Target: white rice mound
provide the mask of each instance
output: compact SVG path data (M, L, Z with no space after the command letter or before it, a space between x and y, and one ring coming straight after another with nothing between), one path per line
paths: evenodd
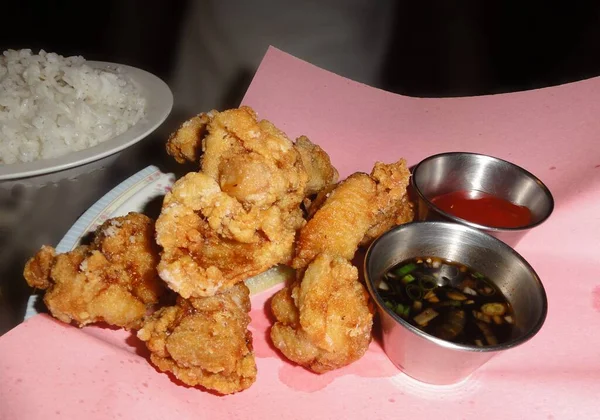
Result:
M91 68L82 56L66 57L41 50L38 55L33 55L30 49L5 51L0 58L0 164L10 164L58 157L71 152L89 148L123 133L144 117L146 102L133 82L122 71L113 72Z

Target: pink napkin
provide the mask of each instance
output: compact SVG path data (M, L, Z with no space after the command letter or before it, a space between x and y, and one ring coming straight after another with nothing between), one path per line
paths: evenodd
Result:
M269 49L243 102L255 108L261 117L269 119L293 138L303 133L327 150L343 178L355 170L369 171L375 160L389 162L403 155L411 165L429 155L445 151L477 151L511 160L538 175L554 193L557 208L550 220L527 235L516 248L533 265L545 285L549 301L548 319L539 334L527 343L494 358L467 380L453 386L432 386L417 382L396 371L375 340L364 358L346 368L323 375L312 374L281 359L267 341L269 323L263 307L274 289L253 297L252 323L259 375L256 383L248 390L225 398L175 383L168 375L159 373L146 361L144 348L129 332L91 327L82 330L62 324L43 315L31 319L0 338L0 419L104 418L262 418L292 419L363 418L591 419L599 418L600 364L600 145L600 78L539 90L495 96L443 99L408 98L364 86L322 70L275 49Z

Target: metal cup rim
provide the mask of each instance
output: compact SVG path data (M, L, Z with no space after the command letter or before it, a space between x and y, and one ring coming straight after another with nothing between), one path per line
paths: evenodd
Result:
M482 353L502 351L519 346L532 338L538 333L545 322L547 316L548 306L547 295L541 280L531 265L515 250L500 240L480 230L467 226L450 222L436 221L417 221L393 227L377 238L368 248L364 258L363 270L365 281L368 291L379 310L383 310L404 328L426 340L442 347L458 351ZM456 229L466 231L470 235L484 235L489 239L496 242L498 246L505 249L511 256L520 260L525 266L538 287L542 297L542 310L535 324L527 331L515 338L497 345L480 347L471 345L455 343L438 338L422 331L410 324L393 312L383 304L380 296L376 291L368 272L374 247L392 232L416 226L437 226L443 229Z
M423 200L446 218L455 222L466 225L473 228L493 232L516 232L529 230L542 224L550 217L553 212L555 203L553 196L548 187L536 176L524 168L509 161L493 156L480 153L468 152L444 152L429 156L418 163L413 169L411 179L411 183L415 191L419 196ZM428 198L424 195L417 185L415 179L418 172L419 168L430 161L443 156L451 156L454 155L470 155L477 156L505 163L526 176L534 180L542 189L549 199L549 208L546 215L536 222L517 227L495 227L478 224L462 218L453 215L444 211L437 206Z

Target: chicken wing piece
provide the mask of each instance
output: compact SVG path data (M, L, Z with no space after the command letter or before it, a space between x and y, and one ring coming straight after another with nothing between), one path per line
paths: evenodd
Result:
M412 220L412 205L408 199L406 191L410 174L403 159L396 163L390 164L376 163L371 175L360 173L354 173L330 191L326 190L319 194L309 209L310 221L301 229L296 245L296 253L292 263L293 267L298 269L307 266L320 252L343 257L348 260L352 259L359 245L368 242L395 224Z
M27 262L24 271L24 277L30 286L46 290L44 301L53 316L66 323L72 322L81 327L90 323L103 321L109 324L129 329L134 329L140 326L143 318L148 310L157 302L164 289L156 271L158 260L158 251L154 241L154 222L143 214L131 213L129 215L108 220L98 228L95 239L90 246L79 246L73 251L57 255L52 247L46 246Z
M275 346L289 359L315 372L320 373L339 368L358 360L366 351L371 340L373 312L367 292L358 280L358 270L343 258L320 253L312 262L298 281L294 285L284 288L273 297L271 305L276 321L271 330L271 339Z
M151 362L162 371L172 372L179 380L191 386L199 385L223 394L229 394L241 391L251 386L255 382L257 371L253 352L251 332L247 328L251 319L248 314L250 308L249 289L242 283L212 297L185 299L179 298L175 306L162 308L146 319L143 328L138 331L138 337L145 342L151 353Z

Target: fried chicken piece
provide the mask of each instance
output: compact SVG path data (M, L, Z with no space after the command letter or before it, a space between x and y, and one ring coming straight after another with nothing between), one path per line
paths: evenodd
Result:
M319 254L307 268L300 280L293 285L282 289L273 297L271 305L276 321L271 330L271 339L275 346L289 359L315 372L320 373L343 367L357 360L364 355L371 340L373 313L368 294L358 279L358 270L342 257L335 257L325 254Z
M293 244L297 230L304 225L300 204L304 198L308 177L300 154L289 139L271 123L265 120L259 121L251 107L242 108L207 114L206 132L202 140L201 172L188 174L176 182L171 193L166 196L161 213L157 221L157 241L164 249L158 271L169 287L185 298L210 296L252 276L265 271L274 265L289 263L293 254ZM190 144L181 132L182 144Z
M290 211L297 208L304 197L308 176L302 162L302 157L288 137L267 120L258 120L256 113L249 107L244 106L214 114L208 126L208 133L203 139L202 171L217 181L223 191L235 198L246 207L251 206L265 207L275 205L284 211Z
M52 247L46 246L27 262L24 271L24 277L30 286L47 290L44 297L44 302L53 316L66 323L72 322L81 327L90 323L103 321L109 324L129 329L138 328L147 312L158 300L164 289L156 271L158 260L158 251L153 239L154 233L154 222L143 214L131 213L126 216L108 220L98 228L95 239L90 246L80 246L70 252L57 255Z
M249 289L241 282L220 294L211 297L184 299L180 297L175 306L163 308L147 318L142 329L138 330L138 337L145 342L151 353L150 359L160 370L172 372L179 380L191 386L199 385L223 394L229 394L249 388L255 381L257 372L252 345L252 335L248 328L250 320L248 313L250 309Z
M272 206L263 211L255 208L246 211L239 202L221 191L215 181L203 173L190 173L176 182L172 190L164 199L163 208L156 224L156 240L164 248L158 268L159 274L169 287L185 298L193 297L210 296L248 278L260 273L277 264L289 262L293 253L296 226L285 226L290 217L284 217L277 206ZM300 209L296 209L297 217L302 222Z
M202 138L206 133L206 128L210 118L211 113L202 113L184 122L175 132L171 134L167 142L166 147L167 153L174 158L177 162L182 164L186 162L199 162L201 151Z
M374 215L370 210L376 195L376 184L367 174L357 173L350 176L339 184L331 193L322 206L301 230L296 245L296 254L293 261L292 266L297 269L305 267L320 253L328 253L332 255L340 256L347 260L351 260L366 231L374 224Z
M272 176L281 172L265 162L265 158L280 165L297 165L297 159L289 151L290 144L299 153L301 161L308 176L308 182L305 186L304 195L309 196L315 194L327 186L337 182L338 172L331 164L330 158L322 148L314 144L305 136L300 137L292 145L287 136L267 120L258 121L256 114L249 106L242 107L221 112L214 111L200 114L183 123L180 128L171 135L167 143L167 152L179 163L202 161L202 170L220 183L223 190L243 200L250 200L260 198L268 202L268 189L277 189L282 183L273 181ZM242 156L253 163L247 168L229 159ZM256 183L257 180L271 182ZM301 179L296 184L304 184Z
M309 210L311 217L307 224L301 229L296 245L296 254L292 263L293 267L298 269L307 266L320 252L343 257L347 260L352 259L359 245L369 241L395 224L412 220L412 206L408 200L406 190L408 184L409 174L403 159L393 164L376 163L371 175L360 173L353 174L336 186L332 191L320 194Z
M333 188L326 188L319 193L309 209L309 221L300 231L292 266L298 270L297 282L274 295L271 305L276 321L271 330L271 338L275 346L289 359L318 373L342 367L362 357L370 344L373 312L367 292L358 279L358 271L350 262L360 244L368 241L396 223L400 223L412 217L412 209L406 196L409 174L403 159L393 164L376 163L371 175L360 173L353 174Z
M332 166L330 159L326 152L319 146L313 143L305 136L301 136L296 141L294 146L299 152L305 169L308 175L308 180L305 191L305 196L310 196L318 193L328 187L337 183L339 174L335 167Z

